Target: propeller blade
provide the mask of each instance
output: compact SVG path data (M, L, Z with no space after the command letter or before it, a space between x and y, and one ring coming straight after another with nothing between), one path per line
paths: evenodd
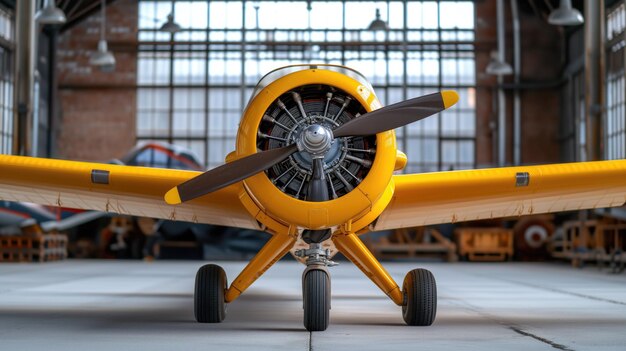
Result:
M248 156L225 164L205 172L173 188L166 193L165 200L168 204L177 204L191 200L201 196L218 190L266 170L298 150L296 144L292 144L281 148L273 149L253 154Z
M411 99L387 106L365 114L346 123L336 128L333 132L334 137L359 136L373 135L379 133L397 128L423 119L448 108L455 104L458 100L458 94L453 90L440 92Z
M318 202L329 201L329 195L327 185L327 181L325 173L323 169L323 158L314 158L313 161L312 177L309 183L307 201Z
M329 195L327 185L327 181L325 173L323 169L323 158L313 158L312 175L308 189L307 201L316 202L329 201ZM302 233L302 238L305 243L320 243L329 238L332 230L328 229L315 230L305 229Z

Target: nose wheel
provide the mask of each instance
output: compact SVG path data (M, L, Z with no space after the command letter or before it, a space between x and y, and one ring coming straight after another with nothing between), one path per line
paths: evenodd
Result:
M303 278L303 296L304 318L304 326L309 331L322 331L326 330L329 324L330 302L330 278L328 274L324 269L315 268L305 270Z
M303 293L304 325L308 331L322 331L326 330L329 324L329 319L331 304L331 286L329 274L327 270L327 266L333 266L337 264L330 260L330 250L322 248L321 243L309 243L309 249L299 250L295 252L296 257L306 258L307 267L303 273L302 285Z
M403 287L404 303L402 307L402 315L407 325L416 326L429 326L434 322L436 314L437 304L437 294L436 283L433 274L429 271L425 269L415 269L407 273L404 280Z
M204 323L219 323L223 321L226 315L225 300L224 296L227 288L227 280L225 272L219 265L208 264L201 267L198 271L196 277L194 299L194 312L197 322Z

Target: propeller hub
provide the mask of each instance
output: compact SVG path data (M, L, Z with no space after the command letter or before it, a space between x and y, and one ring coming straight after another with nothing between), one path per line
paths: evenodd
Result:
M325 153L331 148L331 144L333 140L333 136L331 130L319 124L314 124L306 127L302 132L297 140L297 145L300 152L305 151L311 155L314 158L324 157Z

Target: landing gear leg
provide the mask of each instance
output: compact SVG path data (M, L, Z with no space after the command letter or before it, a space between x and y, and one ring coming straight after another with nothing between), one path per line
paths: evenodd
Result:
M302 283L303 291L304 325L308 331L322 331L326 330L329 324L329 316L331 304L331 291L330 276L326 267L335 265L337 264L327 259L330 255L329 250L324 250L320 243L309 243L309 249L303 250L298 250L295 254L300 257L306 257L306 261L307 267L303 273Z
M389 274L380 264L358 237L352 232L343 233L339 232L333 236L333 240L338 249L342 253L360 269L384 292L398 305L402 307L402 314L406 324L414 326L427 326L433 323L436 315L437 297L436 284L432 273L424 269L416 269L409 272L405 278L402 291Z

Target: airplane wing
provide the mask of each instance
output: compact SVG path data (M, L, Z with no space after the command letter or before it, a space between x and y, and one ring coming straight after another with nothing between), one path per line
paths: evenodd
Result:
M394 175L395 192L390 204L371 227L375 230L380 230L484 219L573 210L620 206L626 204L626 160L589 162L515 167L402 175Z
M167 205L163 199L164 194L171 188L197 175L201 172L102 164L16 156L0 155L0 200L28 202L72 208L94 210L149 217L237 227L253 229L260 229L258 224L242 205L239 196L244 190L241 183L237 183L196 200L177 206Z

